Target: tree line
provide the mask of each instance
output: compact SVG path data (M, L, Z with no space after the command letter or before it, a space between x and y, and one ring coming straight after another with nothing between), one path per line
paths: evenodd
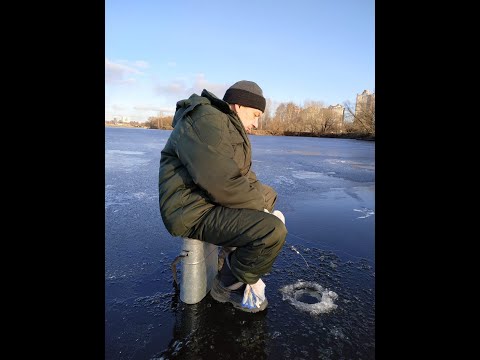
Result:
M265 113L260 117L258 129L253 133L270 135L315 136L348 137L375 138L375 104L373 99L373 104L369 104L369 107L360 107L356 109L349 101L345 102L343 106L329 107L318 101L306 101L302 107L292 102L280 103L273 112L272 109L272 101L267 98ZM142 126L152 129L160 129L171 130L173 117L160 114L149 118Z

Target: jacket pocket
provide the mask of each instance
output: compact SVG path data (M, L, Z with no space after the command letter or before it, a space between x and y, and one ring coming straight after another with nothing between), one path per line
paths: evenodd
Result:
M241 135L239 135L237 131L230 131L230 137L229 137L233 150L233 159L237 164L242 171L242 174L245 167L246 155L245 144L244 140Z

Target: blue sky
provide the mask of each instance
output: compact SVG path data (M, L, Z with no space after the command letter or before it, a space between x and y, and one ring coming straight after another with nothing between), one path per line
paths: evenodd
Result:
M281 102L292 101L301 107L305 101L320 101L327 105L343 104L346 100L355 103L356 95L364 90L375 92L375 0L299 0L293 1L255 0L231 1L203 0L105 0L105 120L111 120L115 116L124 116L131 120L143 122L150 116L172 115L177 101L188 97L194 92L198 94L205 88L221 98L228 87L239 80L249 80L257 82L274 106Z

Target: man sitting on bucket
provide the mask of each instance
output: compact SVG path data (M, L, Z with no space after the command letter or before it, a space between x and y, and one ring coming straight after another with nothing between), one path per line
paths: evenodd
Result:
M285 241L287 233L284 215L274 208L277 197L275 190L259 181L251 168L252 164L251 144L248 135L254 127L258 127L258 120L265 110L266 102L262 90L255 82L243 80L235 83L226 91L222 101L204 88L200 96L193 94L188 98L177 102L173 123L174 128L161 154L159 173L159 202L162 219L168 231L174 236L196 239L227 248L235 248L226 257L224 265L214 280L210 294L217 301L231 303L234 307L247 312L256 312L264 310L268 303L264 293L265 285L260 277L269 272Z

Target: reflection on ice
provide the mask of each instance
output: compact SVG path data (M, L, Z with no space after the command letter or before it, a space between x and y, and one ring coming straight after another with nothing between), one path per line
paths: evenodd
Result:
M289 185L293 185L294 183L294 181L286 177L281 175L282 176L278 176L274 179L274 183L281 184L281 183L285 183Z
M350 166L356 168L375 171L375 166L374 162L368 161L369 162L364 162L347 160L331 159L327 159L326 162L336 165L338 164Z
M295 284L285 286L279 290L283 295L283 300L287 300L298 309L309 313L313 315L317 315L321 313L327 313L336 308L338 306L332 302L337 299L338 295L334 292L324 288L317 283L309 281L299 281Z
M363 207L360 209L353 209L353 211L361 212L365 215L357 217L358 218L366 218L372 215L374 215L374 211L370 209Z
M142 155L146 153L144 152L138 151L134 151L116 150L108 150L108 148L105 152L107 153L105 154L116 154L133 155Z
M319 179L326 176L322 173L309 171L293 171L293 172L292 176L299 179Z
M131 171L134 167L149 164L149 159L143 156L147 153L140 151L131 151L117 150L113 149L109 150L107 149L105 152L105 168L108 170L118 170Z

